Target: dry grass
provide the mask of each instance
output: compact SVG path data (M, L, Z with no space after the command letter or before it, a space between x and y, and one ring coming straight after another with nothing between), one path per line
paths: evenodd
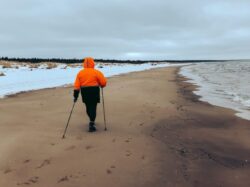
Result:
M9 62L4 61L0 61L0 66L1 64L2 68L12 68L11 63Z
M68 67L72 67L72 68L81 66L81 64L67 64Z
M47 66L46 69L52 69L57 67L57 64L55 63L46 63Z
M40 64L39 63L35 64L31 64L33 63L29 64L29 68L34 69L39 68Z

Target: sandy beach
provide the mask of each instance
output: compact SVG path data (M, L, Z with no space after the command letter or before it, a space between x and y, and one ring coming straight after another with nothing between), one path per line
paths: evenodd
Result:
M116 76L108 79L108 85L104 91L105 97L107 124L108 131L104 131L103 115L101 103L98 107L97 126L98 131L94 133L88 133L88 121L85 112L85 107L79 99L76 104L65 139L61 139L72 105L72 87L63 87L22 93L0 100L0 187L26 186L49 187L93 187L97 186L108 187L150 187L154 186L161 187L250 187L250 137L250 121L238 118L234 115L234 111L214 106L200 101L191 91L197 88L189 83L184 82L185 78L178 75L178 68L170 67L132 73Z

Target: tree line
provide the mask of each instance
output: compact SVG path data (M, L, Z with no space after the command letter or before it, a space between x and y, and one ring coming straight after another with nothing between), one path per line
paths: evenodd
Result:
M164 62L173 63L190 63L207 62L224 61L226 60L125 60L107 59L95 59L95 62L114 63L124 63L135 64L152 63L160 63ZM59 63L71 64L80 63L82 62L82 59L78 59L74 58L72 59L54 58L17 58L1 57L0 60L9 61L21 62L36 63L48 62Z

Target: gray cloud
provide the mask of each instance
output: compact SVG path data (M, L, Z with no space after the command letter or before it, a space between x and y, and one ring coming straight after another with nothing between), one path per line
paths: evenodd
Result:
M97 58L138 59L214 59L237 58L250 58L249 49L250 51L250 2L247 0L206 0L202 1L198 0L178 0L174 1L166 0L140 0L136 1L128 0L105 0L101 1L93 0L52 0L48 1L40 0L0 0L0 56L19 57L42 57L81 58L85 56L93 56Z

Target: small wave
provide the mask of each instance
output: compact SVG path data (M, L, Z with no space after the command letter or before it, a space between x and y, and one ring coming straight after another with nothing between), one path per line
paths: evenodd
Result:
M236 110L238 112L236 115L245 119L250 120L250 111L249 113L250 105L250 61L236 61L232 62L203 63L187 66L181 68L180 74L191 79L189 82L194 83L199 86L199 90L194 93L201 96L201 100L206 101L214 105L225 107Z

